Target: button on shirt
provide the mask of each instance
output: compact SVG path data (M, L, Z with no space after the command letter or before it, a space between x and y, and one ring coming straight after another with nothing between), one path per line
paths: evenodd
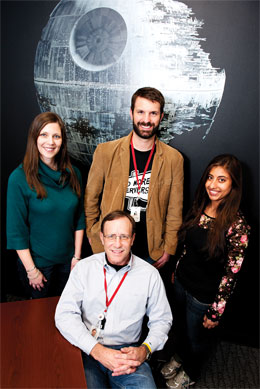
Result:
M158 271L152 266L136 256L132 255L128 265L117 271L106 263L105 253L98 253L82 260L74 267L56 308L55 319L56 325L60 332L69 342L78 347L88 354L98 342L105 346L137 343L140 337L145 313L149 318L148 326L149 332L144 342L150 345L152 352L162 349L167 339L167 335L171 327L172 317L164 286ZM124 274L128 271L126 278L108 308L106 314L106 323L104 329L100 331L100 336L97 340L90 334L91 326L98 326L98 316L106 310L106 298L104 284L104 266L106 269L107 291L109 300L116 289Z

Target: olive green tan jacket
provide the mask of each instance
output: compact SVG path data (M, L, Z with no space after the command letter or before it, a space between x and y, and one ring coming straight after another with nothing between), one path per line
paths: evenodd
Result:
M159 259L163 254L164 251L169 254L174 254L177 246L177 233L182 221L183 189L183 157L177 150L156 139L156 152L154 157L148 195L148 200L146 212L147 234L148 246L150 257L155 260ZM87 231L87 235L91 242L91 246L94 253L104 251L99 235L101 222L105 215L112 211L124 209L125 195L128 184L130 160L130 144L132 135L132 131L128 136L112 141L104 143L98 145L95 151L92 164L89 172L85 195L85 208Z

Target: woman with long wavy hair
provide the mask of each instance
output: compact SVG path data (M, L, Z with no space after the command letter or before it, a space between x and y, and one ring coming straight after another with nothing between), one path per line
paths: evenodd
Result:
M70 271L80 258L85 225L83 205L83 195L81 185L81 175L78 169L71 164L68 154L66 133L64 123L57 114L50 112L45 112L36 116L31 125L28 136L26 153L22 164L17 167L11 174L8 181L7 200L7 248L16 250L18 255L18 267L20 278L29 297L38 298L61 294L69 275Z
M179 245L181 252L173 277L173 315L174 319L173 334L173 345L174 355L161 371L169 388L179 388L188 387L196 382L199 376L202 364L210 352L213 338L215 334L213 329L218 325L226 306L227 301L234 289L237 275L244 259L244 252L248 244L249 227L239 208L242 194L242 172L241 165L237 158L228 154L216 156L209 164L203 174L197 189L192 207L188 213L179 231Z

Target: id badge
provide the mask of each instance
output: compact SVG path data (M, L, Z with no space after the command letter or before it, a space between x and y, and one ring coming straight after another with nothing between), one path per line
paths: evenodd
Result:
M98 339L100 332L100 328L96 327L92 325L90 331L91 335L96 339Z
M140 222L140 217L141 207L133 207L135 206L131 207L131 213L130 213L131 215L135 221L136 222Z

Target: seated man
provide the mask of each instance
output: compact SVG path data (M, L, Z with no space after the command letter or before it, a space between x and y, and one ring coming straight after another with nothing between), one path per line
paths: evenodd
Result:
M68 282L62 294L56 309L55 318L56 326L65 338L83 351L83 359L88 389L95 388L123 388L131 387L152 389L156 388L149 365L145 362L153 351L163 349L172 321L171 309L167 300L163 283L157 269L130 252L135 236L135 222L131 216L123 211L113 211L102 220L100 236L105 252L95 254L80 261L71 272ZM147 314L149 332L144 342L139 346L138 342L141 334L143 318Z

